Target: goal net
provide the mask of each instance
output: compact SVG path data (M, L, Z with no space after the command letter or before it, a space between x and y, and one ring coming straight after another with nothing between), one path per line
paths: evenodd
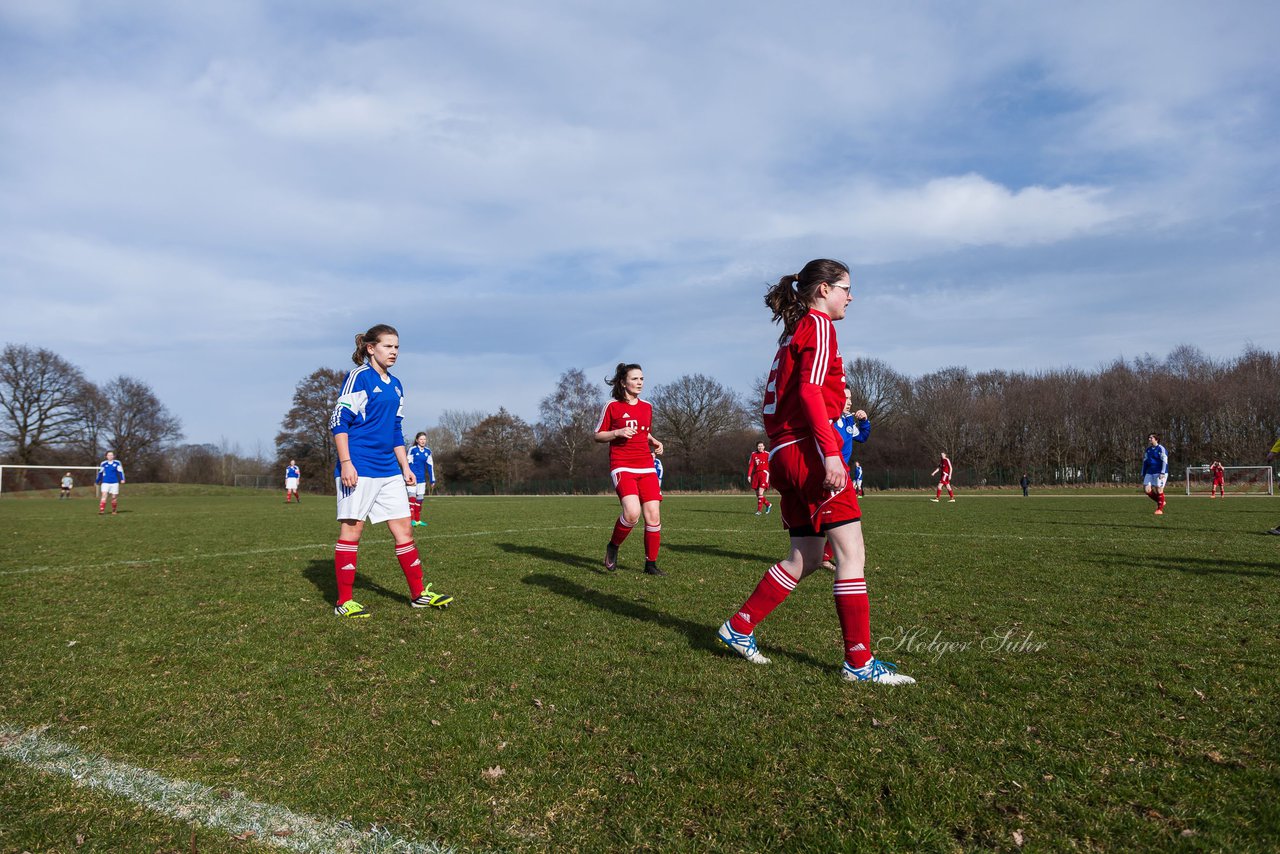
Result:
M1223 492L1229 495L1273 495L1273 472L1270 466L1226 466L1224 470ZM1186 495L1209 495L1212 490L1212 475L1208 465L1186 467Z
M263 489L283 489L283 477L275 475L251 474L234 474L234 486L241 487Z

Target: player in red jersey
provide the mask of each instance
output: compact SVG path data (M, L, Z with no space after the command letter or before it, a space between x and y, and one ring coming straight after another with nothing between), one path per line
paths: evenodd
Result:
M765 449L765 442L758 442L755 451L750 455L747 471L747 477L752 489L756 491L757 499L757 509L754 514L758 516L763 512L767 515L772 509L772 503L766 499L765 493L769 485L769 455Z
M611 475L622 509L606 549L604 565L609 572L616 570L619 547L643 515L645 523L645 573L660 576L665 574L656 564L660 543L661 524L660 519L661 485L655 469L655 454L663 454L663 444L652 433L652 406L638 397L644 386L643 369L637 364L619 363L613 377L605 382L612 387L612 400L604 406L594 437L597 442L609 443Z
M755 644L754 629L789 595L799 581L820 568L824 539L833 543L837 569L833 593L844 642L843 679L888 684L910 684L915 681L872 656L861 515L841 452L841 441L831 423L844 408L844 368L832 322L843 319L851 298L848 267L839 261L810 260L799 273L782 277L767 293L764 300L784 329L767 381L763 410L765 428L770 440L772 485L780 493L780 516L790 535L790 555L770 568L741 608L718 628L719 641L754 664L769 664Z
M938 466L931 474L931 476L941 473L936 493L935 498L930 500L935 503L939 502L944 486L948 492L950 504L955 502L954 493L951 486L952 464L945 452L941 452Z
M1211 498L1221 497L1225 498L1225 469L1222 463L1215 459L1210 465L1209 470L1212 477L1211 492Z

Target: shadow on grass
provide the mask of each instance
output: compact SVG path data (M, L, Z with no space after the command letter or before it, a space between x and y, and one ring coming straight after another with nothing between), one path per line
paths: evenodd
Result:
M1192 557L1155 559L1149 558L1134 560L1128 556L1117 554L1106 556L1094 556L1104 558L1093 562L1100 565L1113 567L1120 563L1128 562L1138 568L1147 568L1157 570L1171 570L1198 575L1226 574L1256 577L1280 578L1280 561L1262 561L1230 560Z
M322 560L318 559L308 563L302 571L302 575L315 586L326 601L332 603L337 601L337 589L333 559ZM390 590L371 580L357 571L352 590L366 590L386 598L398 600L407 600L408 595L407 589L398 592Z
M661 626L684 635L693 649L734 657L717 639L715 626L684 619L622 597L583 586L565 578L544 574L534 574L522 578L523 583L541 587L551 592L624 617ZM821 661L805 653L771 647L766 651L769 656L781 655L800 663L825 671L830 669L830 663Z
M515 554L522 554L540 560L552 563L583 568L599 574L606 574L602 564L602 560L598 560L571 553L558 551L540 546L519 545L512 543L495 543L498 548L508 553Z
M716 546L668 543L664 545L664 549L678 553L691 553L763 564L767 566L777 562L779 556L763 556L759 554L751 554L723 549Z

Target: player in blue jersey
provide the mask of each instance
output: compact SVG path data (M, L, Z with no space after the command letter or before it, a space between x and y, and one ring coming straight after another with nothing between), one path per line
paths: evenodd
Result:
M99 485L100 495L99 515L103 515L109 496L111 504L111 515L117 515L117 510L120 486L125 483L125 477L123 465L120 461L116 460L113 452L107 451L105 460L101 462L94 482Z
M291 458L285 472L285 490L286 494L285 503L289 504L291 499L296 500L300 505L300 497L298 493L300 478L300 469L296 464L296 460Z
M859 461L854 461L851 474L853 479L854 487L856 494L860 497L865 496L862 485L863 475L863 470Z
M1148 436L1148 446L1145 452L1142 468L1144 491L1158 505L1153 515L1163 515L1165 503L1165 487L1168 475L1168 452L1161 444L1159 434L1153 433Z
M411 607L447 607L453 597L435 593L423 581L423 569L411 531L409 507L405 487L415 485L416 479L408 464L402 428L403 410L403 386L390 372L398 357L399 342L397 330L382 323L355 337L356 347L351 360L358 366L346 376L330 421L338 460L335 472L339 534L335 550L335 574L338 590L334 614L345 618L368 617L368 611L352 598L360 538L366 520L374 524L385 521L394 538L396 556L409 586Z
M865 443L870 435L871 427L867 414L864 410L852 411L852 392L847 385L844 390L845 401L844 410L841 416L832 422L837 435L841 441L841 457L848 471L854 442ZM824 547L822 567L835 571L834 550L829 540ZM855 493L860 495L860 487ZM859 471L857 479L861 479Z
M424 431L416 434L414 444L408 450L407 457L409 466L415 477L415 483L408 487L412 526L426 526L426 522L421 520L423 502L428 485L434 486L435 482L433 459L431 450L427 445L427 435Z
M662 460L655 456L655 472L661 487L664 475L664 466Z

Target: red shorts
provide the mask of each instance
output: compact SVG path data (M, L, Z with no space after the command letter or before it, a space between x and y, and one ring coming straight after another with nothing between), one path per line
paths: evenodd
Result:
M1212 482L1212 485L1217 486L1224 486L1224 479L1221 477L1215 477Z
M859 520L861 513L855 494L850 481L840 492L833 493L823 487L825 471L820 451L814 439L805 439L774 449L770 459L771 474L776 475L772 483L780 496L780 514L784 528L790 529L811 527L817 532L832 524Z
M939 485L948 485L951 481L951 474L945 474L940 477Z
M753 490L764 489L768 489L770 485L770 471L759 471L754 474L751 479L751 487Z
M620 499L628 495L637 495L642 503L662 500L661 487L655 470L639 472L627 470L615 470L612 475L616 493Z

